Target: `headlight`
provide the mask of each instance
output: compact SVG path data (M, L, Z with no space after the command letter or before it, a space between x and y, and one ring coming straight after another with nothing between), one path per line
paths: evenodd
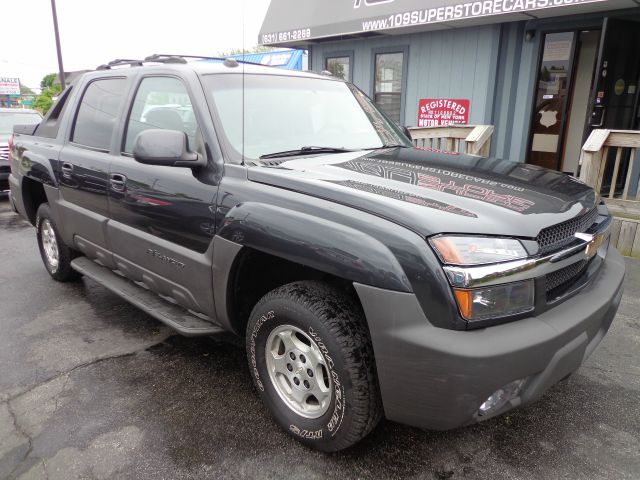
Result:
M451 235L447 236L440 236L429 239L430 243L439 256L441 261L446 264L459 265L472 265L501 262L514 260L526 257L528 255L521 242L515 239L491 237L479 237L459 235Z
M479 288L452 288L461 316L471 322L498 318L516 315L534 310L534 283L532 279L513 283L496 285L490 285ZM461 235L444 235L431 238L429 241L443 263L449 265L468 266L472 269L477 265L506 262L526 258L528 254L521 242L514 238L484 237ZM491 269L491 267L475 267Z
M534 280L525 281L474 289L465 289L453 288L454 293L461 315L468 321L477 321L519 314L534 310Z

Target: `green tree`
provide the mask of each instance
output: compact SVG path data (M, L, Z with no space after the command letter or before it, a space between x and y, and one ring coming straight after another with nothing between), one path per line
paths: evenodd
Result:
M21 95L35 95L35 92L30 88L23 85L20 85L20 91Z
M38 110L43 114L46 114L53 104L53 97L60 93L61 89L60 85L52 83L56 80L56 73L52 73L45 76L40 83L42 90L39 96L34 101L33 107Z
M57 76L54 72L49 74L45 75L40 83L41 88L43 89L52 87L55 80L56 80Z

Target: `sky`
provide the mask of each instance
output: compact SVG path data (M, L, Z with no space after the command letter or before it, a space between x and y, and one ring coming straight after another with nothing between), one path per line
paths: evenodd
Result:
M269 4L269 0L91 0L56 0L63 61L65 71L94 69L99 65L117 58L143 58L154 53L212 55L238 48L250 48L258 44L258 34ZM20 15L2 25L3 40L0 44L0 77L19 77L22 85L39 88L40 81L46 74L58 71L50 0L19 0Z

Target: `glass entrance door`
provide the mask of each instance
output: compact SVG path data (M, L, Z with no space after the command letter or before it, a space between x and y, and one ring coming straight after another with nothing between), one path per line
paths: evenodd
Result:
M558 170L561 165L561 154L563 147L563 140L567 115L567 106L572 86L573 59L577 32L561 32L544 34L542 53L538 67L537 88L535 95L532 123L529 142L528 163Z
M613 18L605 19L603 39L598 60L596 83L593 95L590 123L590 128L625 129L633 129L636 122L640 75L640 22Z

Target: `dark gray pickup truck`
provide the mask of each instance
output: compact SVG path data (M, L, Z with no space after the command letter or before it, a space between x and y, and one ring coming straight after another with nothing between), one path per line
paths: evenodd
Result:
M20 213L35 225L43 262L54 280L67 281L84 274L185 335L208 335L225 330L246 338L248 363L256 388L279 425L302 442L320 450L335 451L352 445L372 430L381 417L423 428L451 429L492 417L538 399L550 386L573 373L594 350L612 323L622 292L624 263L609 243L610 215L591 189L570 176L520 163L414 148L406 135L355 86L331 77L226 61L189 61L177 56L155 56L142 61L116 61L84 76L64 94L38 126L15 126L10 155L12 199Z

